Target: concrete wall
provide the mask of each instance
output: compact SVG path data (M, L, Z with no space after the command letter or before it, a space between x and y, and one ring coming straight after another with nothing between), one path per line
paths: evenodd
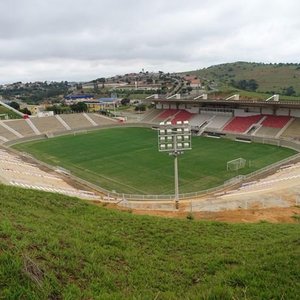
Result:
M276 115L281 116L288 116L289 114L289 109L279 109L276 111Z
M270 108L262 108L262 114L273 114L273 110Z
M291 109L291 114L290 115L294 117L299 117L300 119L300 110L299 109L295 110L297 109Z

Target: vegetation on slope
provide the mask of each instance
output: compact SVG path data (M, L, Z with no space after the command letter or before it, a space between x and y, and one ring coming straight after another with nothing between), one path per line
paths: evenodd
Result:
M11 110L10 110L7 108L1 105L0 106L0 115L3 114L7 114L10 120L11 119L20 119L21 117L21 116L17 114Z
M16 97L25 102L35 104L47 99L51 98L53 100L58 100L67 93L68 89L68 83L66 80L61 82L51 82L49 83L45 82L41 82L27 83L23 84L20 82L15 83L4 89L0 89L0 94L6 99L15 99Z
M297 299L300 292L299 278L300 262L299 243L299 224L234 224L199 222L188 220L175 220L133 215L127 212L114 211L88 204L80 200L61 195L20 189L0 185L0 299L290 299Z
M215 82L224 87L253 92L254 91L267 94L273 94L277 93L289 97L293 96L300 97L300 64L268 64L258 63L236 62L234 63L229 63L213 66L195 71L187 72L185 73L194 74L210 82ZM286 98L290 100L294 98Z
M166 154L157 151L157 132L147 128L112 128L75 136L71 135L21 144L15 146L18 150L28 152L41 160L56 166L59 165L71 171L76 175L107 189L125 193L144 194L174 194L173 163L173 158ZM184 193L202 190L223 184L227 180L239 174L249 173L296 153L294 150L270 145L253 143L249 144L236 142L225 139L216 139L196 137L192 139L193 149L184 153L179 159L180 173L180 192ZM241 157L252 163L238 172L226 170L226 162Z

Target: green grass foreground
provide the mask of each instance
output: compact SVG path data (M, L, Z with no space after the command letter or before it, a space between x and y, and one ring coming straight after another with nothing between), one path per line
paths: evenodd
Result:
M109 190L114 190L122 193L145 194L174 194L174 183L173 158L166 153L159 153L157 143L157 132L148 128L112 128L75 136L71 135L44 140L26 143L13 146L18 150L30 153L39 159L55 166L61 166L69 170L76 175ZM192 150L186 152L179 157L179 177L180 193L192 192L202 190L223 184L227 180L239 174L249 173L296 153L290 149L269 145L253 143L249 144L231 141L226 139L218 139L195 137L192 141ZM252 164L238 172L234 171L228 172L226 168L226 162L240 157L247 159Z
M128 212L120 212L88 204L81 200L60 195L9 187L0 185L0 299L169 299L299 299L300 289L300 244L298 224L232 224L186 220L167 219L155 217L133 215Z

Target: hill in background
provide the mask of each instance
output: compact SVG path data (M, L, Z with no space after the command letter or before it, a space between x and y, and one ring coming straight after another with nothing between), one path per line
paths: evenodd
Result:
M289 96L300 96L300 64L285 64L281 63L277 64L251 63L247 62L237 62L233 63L229 63L217 65L195 71L185 72L183 73L194 75L199 77L207 83L215 83L219 89L230 89L234 88L251 92L257 91L256 92L268 94L279 94ZM250 83L251 79L256 82L257 86Z
M299 224L232 224L186 220L166 219L155 217L133 215L129 212L120 212L92 205L78 199L56 194L27 190L0 185L0 299L7 299L297 299L300 291L299 280Z

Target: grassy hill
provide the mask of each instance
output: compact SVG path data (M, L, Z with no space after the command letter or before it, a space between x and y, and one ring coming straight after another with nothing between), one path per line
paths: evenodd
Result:
M197 75L199 77L208 81L213 81L219 84L219 87L230 87L232 79L236 82L243 80L249 80L254 79L258 84L257 92L269 94L277 93L282 94L286 93L287 88L291 87L295 90L295 94L292 96L297 96L300 100L300 64L266 64L242 62L236 62L234 63L229 63L217 65L202 69L185 73Z
M95 206L74 198L70 198L62 195L20 189L0 185L0 299L290 299L297 299L300 293L300 253L299 224L232 224L186 220L164 219L155 217L139 216Z

